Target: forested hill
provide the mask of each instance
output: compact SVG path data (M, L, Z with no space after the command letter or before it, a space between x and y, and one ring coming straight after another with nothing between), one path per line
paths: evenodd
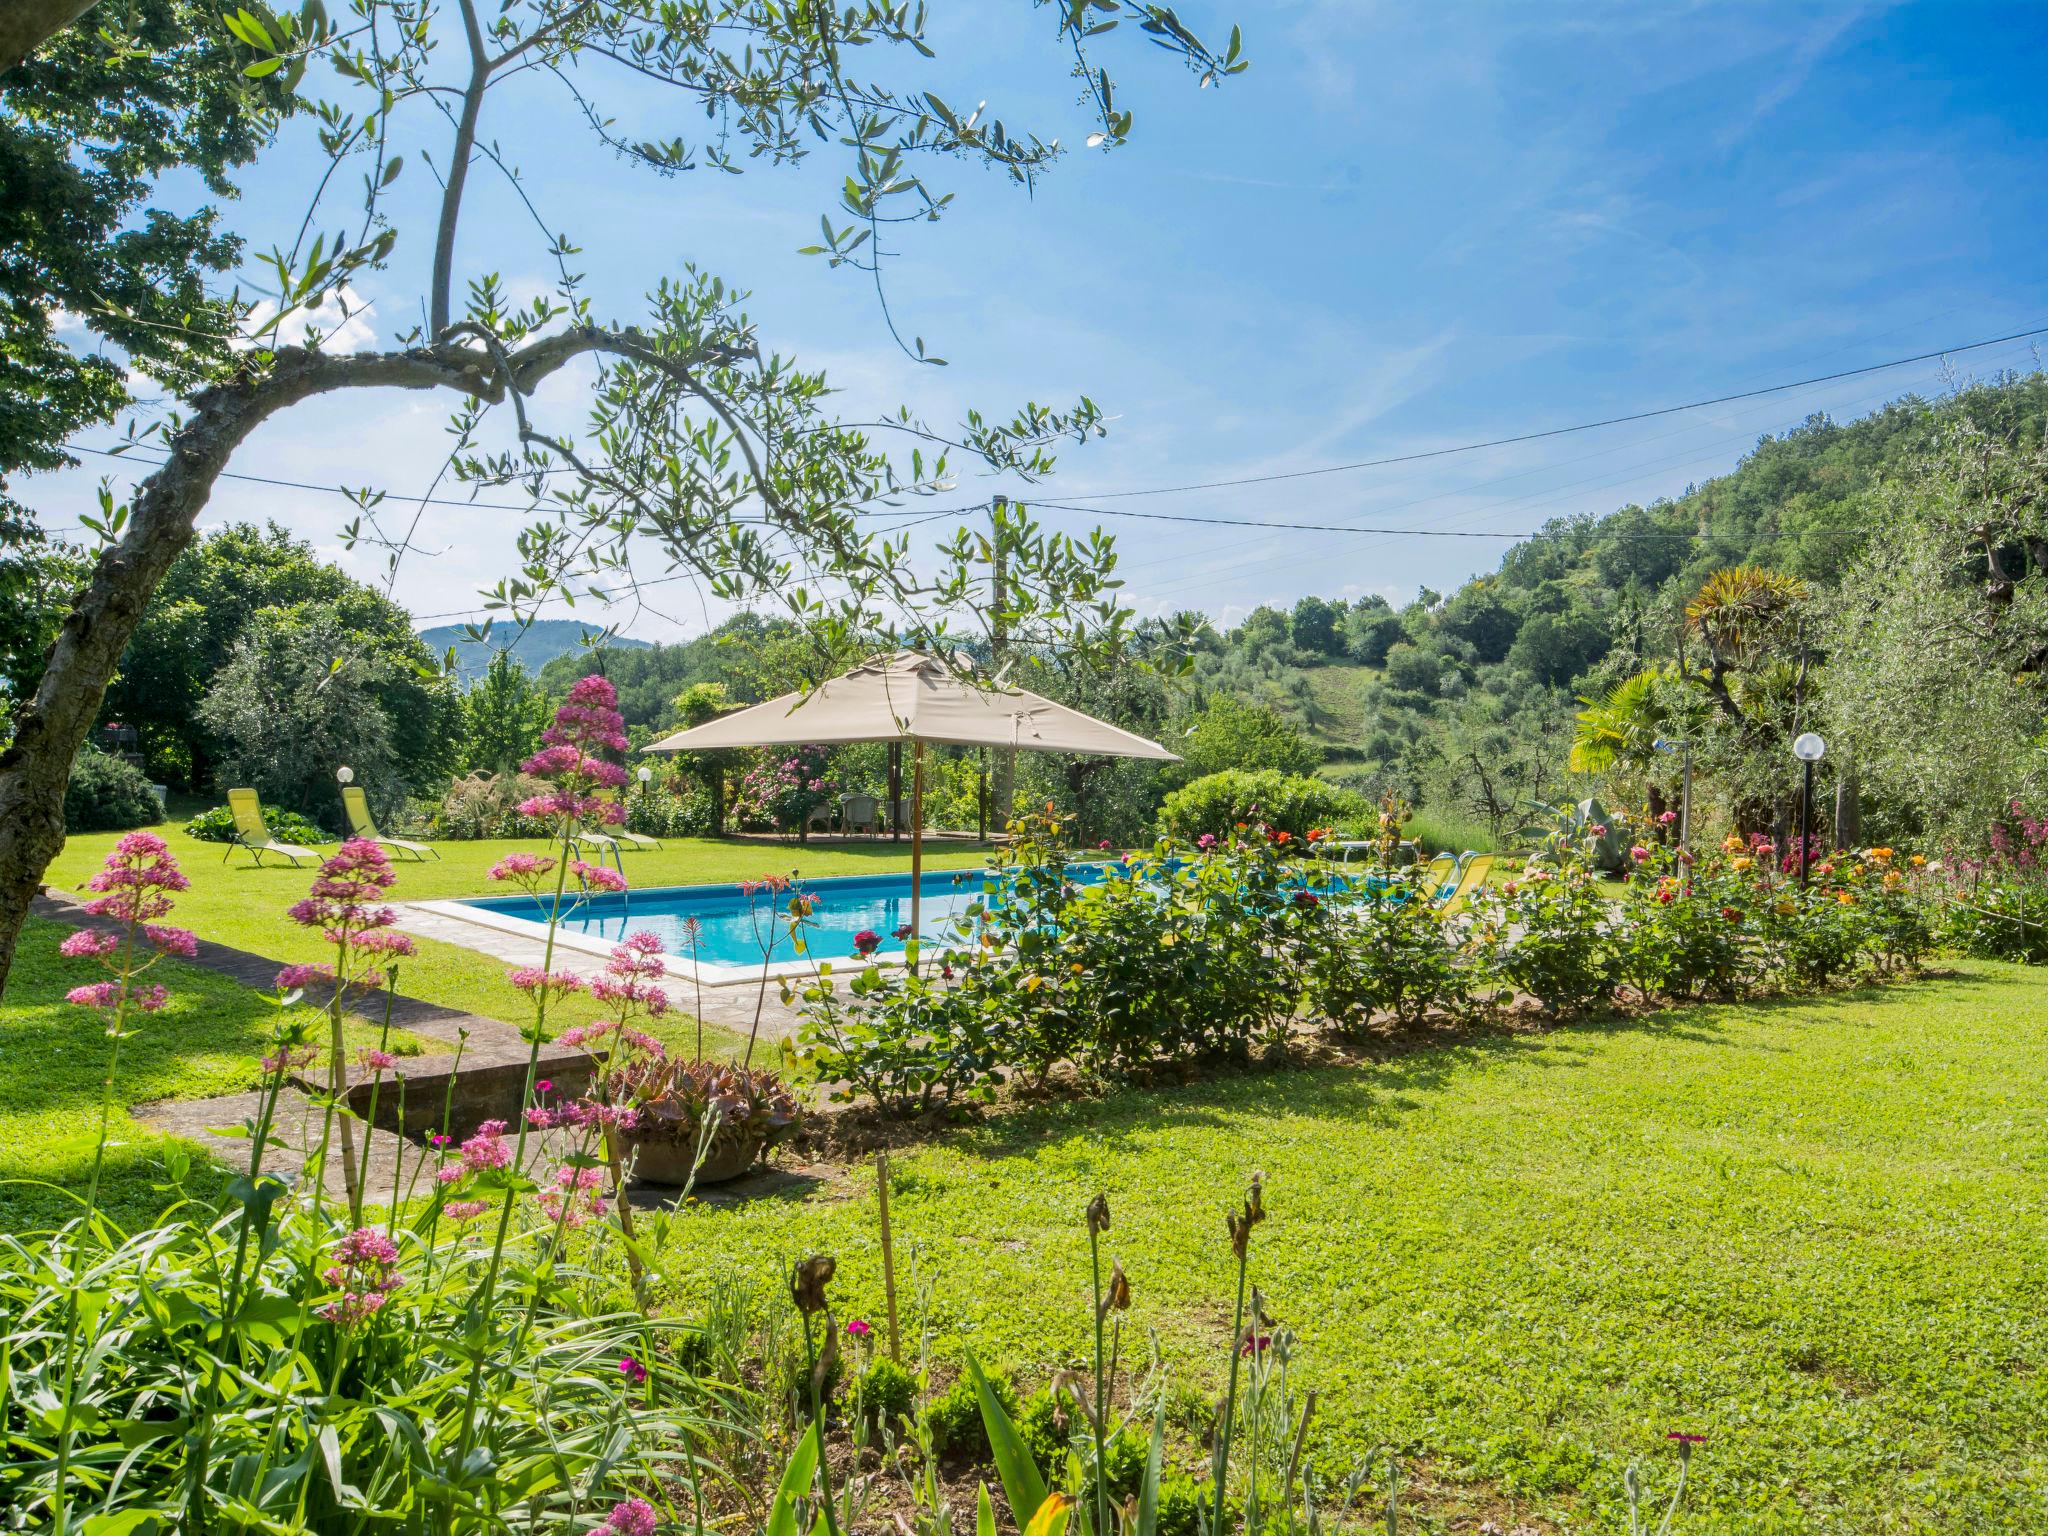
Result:
M1425 803L1472 814L1485 796L1482 777L1503 778L1526 801L1561 790L1576 695L1598 692L1671 648L1688 598L1712 571L1759 564L1828 588L1859 552L1870 529L1867 494L1929 452L1947 419L1962 415L2002 437L2039 438L2048 415L2048 377L2013 376L1934 401L1909 397L1847 424L1816 417L1782 436L1763 437L1736 469L1665 501L1554 521L1507 552L1497 571L1473 579L1447 596L1425 590L1398 610L1376 596L1349 603L1306 597L1288 611L1263 607L1226 634L1204 636L1195 671L1200 688L1264 703L1309 731L1326 748L1325 772L1371 792L1394 788ZM1197 615L1147 627L1155 637L1193 626Z
M484 641L468 640L461 626L440 626L420 631L420 638L438 655L454 646L458 671L464 682L472 682L488 668L491 651L503 649L528 673L536 677L551 659L583 650L583 637L601 628L581 620L545 619L534 621L522 631L513 626L496 627ZM612 649L638 649L648 642L615 636L605 642Z

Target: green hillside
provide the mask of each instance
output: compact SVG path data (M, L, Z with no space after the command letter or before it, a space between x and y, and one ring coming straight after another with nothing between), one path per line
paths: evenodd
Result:
M559 656L572 655L585 648L585 636L595 638L603 627L580 620L546 619L535 621L523 629L510 625L495 628L482 640L470 640L461 626L445 625L419 631L420 639L439 655L454 647L457 671L465 685L480 677L488 666L492 652L504 650L530 675L537 677L548 662ZM604 643L612 649L643 649L649 642L612 635Z

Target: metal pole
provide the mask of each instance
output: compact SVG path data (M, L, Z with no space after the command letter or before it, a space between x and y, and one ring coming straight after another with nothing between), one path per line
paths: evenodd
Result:
M1808 884L1810 859L1810 808L1813 778L1813 762L1807 759L1803 764L1803 779L1799 821L1799 874L1802 891Z
M1691 797L1692 769L1689 741L1683 745L1682 772L1682 789L1679 842L1681 849L1689 848L1690 802Z
M900 1364L901 1352L889 1201L888 1155L885 1148L877 1153L877 1169L880 1234L887 1313L889 1351L891 1360Z
M913 745L913 770L911 812L911 857L912 879L911 908L911 933L907 945L913 974L916 970L916 950L921 934L921 872L923 824L922 803L924 788L924 745L920 740Z
M887 780L888 814L890 826L890 841L895 842L900 841L901 829L899 810L901 801L901 745L899 741L891 741L887 751Z

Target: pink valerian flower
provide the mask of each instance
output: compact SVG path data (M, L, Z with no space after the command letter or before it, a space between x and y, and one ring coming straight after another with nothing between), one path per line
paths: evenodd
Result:
M397 878L382 847L366 838L351 838L322 863L308 895L289 909L287 915L303 927L315 929L340 952L332 978L342 990L354 985L372 989L383 985L384 975L366 965L353 975L350 966L374 956L412 954L411 941L403 936L382 934L398 920L394 909L381 903L383 893Z
M508 1166L512 1157L512 1149L504 1140L508 1122L494 1119L481 1123L475 1132L460 1144L461 1173L473 1174Z
M332 1251L333 1262L323 1271L322 1278L342 1293L337 1299L319 1308L320 1316L347 1329L371 1319L383 1306L389 1293L403 1283L396 1269L400 1253L390 1240L372 1228L358 1228L340 1241Z
M526 852L514 852L501 858L488 870L488 878L495 881L507 881L519 883L530 889L555 869L556 861L553 857Z
M523 771L552 782L550 792L521 803L522 814L539 818L567 817L610 824L624 819L624 807L616 799L599 795L599 791L620 789L626 782L626 771L600 754L622 754L629 749L615 691L606 679L592 675L579 680L541 737L545 745L522 764Z
M155 924L144 924L143 931L149 943L161 953L190 958L197 956L197 936L188 930L172 926Z
M579 859L571 861L570 872L585 892L595 891L611 893L624 892L629 886L623 874Z
M659 1018L669 1010L670 1000L663 989L635 981L620 981L604 975L591 980L588 991L595 1000L629 1009L636 1007L650 1017Z
M535 997L543 995L568 995L583 991L586 987L582 978L569 971L546 972L537 967L520 967L509 972L507 978L513 986Z
M147 923L166 914L173 904L170 893L187 889L189 884L163 840L151 832L131 832L119 840L86 888L100 894L83 908L88 914L112 918L124 923Z
M556 1170L551 1187L543 1188L536 1196L537 1202L548 1217L562 1226L574 1229L603 1214L603 1197L604 1169L597 1167L564 1166Z
M111 955L120 948L121 942L118 934L110 930L78 929L64 939L59 947L60 954L68 958L97 958Z
M593 1536L654 1536L658 1528L658 1517L653 1507L643 1499L634 1498L617 1503L606 1517L603 1528Z
M323 963L286 965L275 976L274 987L281 993L300 991L317 982L331 981L333 976L333 966Z
M618 1361L618 1369L628 1382L636 1386L644 1385L648 1378L649 1373L644 1364L631 1354L627 1354Z
M112 1011L120 1006L124 994L120 981L108 980L72 988L66 995L66 1000L74 1005ZM168 992L162 984L151 984L145 987L131 985L127 993L129 1005L145 1012L159 1011L168 1001Z
M484 1214L489 1208L489 1203L486 1199L449 1201L443 1207L443 1214L459 1224L465 1224Z
M397 1068L400 1059L386 1050L367 1048L359 1051L359 1060L364 1068L377 1072L389 1071Z

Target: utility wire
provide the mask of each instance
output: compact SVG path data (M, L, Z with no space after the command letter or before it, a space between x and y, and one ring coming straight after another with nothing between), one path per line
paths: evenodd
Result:
M2048 334L2048 325L1993 338L1966 343L1884 362L1760 388L1561 427L1356 462L1237 478L1071 496L1073 501L1095 501L1170 494L1280 482L1417 462L1650 420L1689 411L1842 380Z

